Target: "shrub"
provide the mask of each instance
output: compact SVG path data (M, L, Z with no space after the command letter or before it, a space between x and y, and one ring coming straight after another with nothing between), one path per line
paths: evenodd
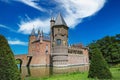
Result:
M3 37L5 36L0 35L0 79L5 80L20 80L20 74L18 70L17 66L15 62L14 56L9 46L7 40Z
M101 52L100 51L97 47L97 45L93 44L94 45L90 48L91 52L91 60L89 72L88 77L91 78L105 79L111 79L112 77L111 73L108 67L107 63L103 57Z

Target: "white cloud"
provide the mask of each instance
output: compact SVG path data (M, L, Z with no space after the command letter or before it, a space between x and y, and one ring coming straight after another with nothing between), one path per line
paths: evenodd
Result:
M64 9L66 13L65 12L65 17L66 21L69 26L69 27L74 28L77 24L81 22L82 20L83 19L87 17L89 17L96 14L102 7L103 9L104 3L105 5L106 0L58 0L60 1L56 0L54 0L58 2L62 10L63 9Z
M53 9L50 9L49 7L48 11L51 11L52 10L53 14L55 11L55 13L59 11L60 13L61 11L63 15L64 13L64 18L68 26L68 27L73 28L75 28L76 25L80 23L81 23L84 18L93 16L94 15L101 9L102 9L105 4L106 0L53 0L53 2L54 2L58 5ZM32 19L28 21L24 21L22 20L19 25L19 29L18 31L23 33L25 34L29 34L33 28L33 26L36 30L37 29L40 27L45 31L43 32L48 33L50 29L50 21L49 23L50 18L45 18L45 20L42 20L38 18L34 19L32 21ZM30 5L33 4L31 5L35 4L33 5L37 4L33 1L35 0L20 0L23 2ZM36 5L38 9L42 7ZM36 8L33 6L32 6L32 7ZM49 15L48 17L50 17ZM29 4L30 3L32 4Z
M24 42L17 39L11 40L13 39L8 39L8 43L11 45L20 45L27 46L29 44L26 42Z
M16 31L6 26L7 25L0 24L0 28L4 28L9 30L13 32L17 32Z
M28 22L24 21L20 21L22 22L19 24L18 24L20 28L19 28L18 32L21 32L25 34L30 34L33 28L37 29L36 30L40 29L44 31L46 33L48 33L50 29L49 22L50 24L49 19L45 20L40 20L38 17L37 19L29 20Z
M37 0L14 0L17 1L21 2L27 5L36 9L40 11L47 11L38 5L38 3L41 1Z

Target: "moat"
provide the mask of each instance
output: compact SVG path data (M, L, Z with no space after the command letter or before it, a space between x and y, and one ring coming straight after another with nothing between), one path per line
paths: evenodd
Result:
M60 68L54 67L21 67L21 75L22 79L26 78L27 77L47 77L48 75L48 77L52 75L59 74L69 73L74 72L81 72L88 71L89 68L88 65L82 65L80 66L76 66L64 67Z

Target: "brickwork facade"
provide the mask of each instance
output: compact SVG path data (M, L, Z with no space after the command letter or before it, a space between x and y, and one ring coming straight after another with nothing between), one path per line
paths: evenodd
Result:
M23 66L27 65L32 66L56 66L58 67L63 66L67 66L82 65L89 64L88 52L88 48L87 48L80 44L76 44L69 46L68 45L68 29L67 25L64 20L62 16L61 15L60 13L57 18L55 19L57 20L53 20L53 18L50 22L51 27L50 28L50 35L47 35L47 36L43 34L43 31L38 30L38 34L36 36L35 31L34 29L33 29L30 36L29 37L28 54L25 56L19 55L21 56L16 56L16 59L19 58L22 60L24 65L21 66Z

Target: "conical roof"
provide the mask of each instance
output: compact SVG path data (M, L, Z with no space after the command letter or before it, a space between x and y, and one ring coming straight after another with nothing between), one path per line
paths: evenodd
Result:
M59 13L55 21L55 24L53 25L63 25L67 26L67 25L62 16L61 13Z
M38 40L40 39L40 35L41 35L40 29L38 29L37 41Z
M33 27L31 34L31 36L35 35L35 29Z

